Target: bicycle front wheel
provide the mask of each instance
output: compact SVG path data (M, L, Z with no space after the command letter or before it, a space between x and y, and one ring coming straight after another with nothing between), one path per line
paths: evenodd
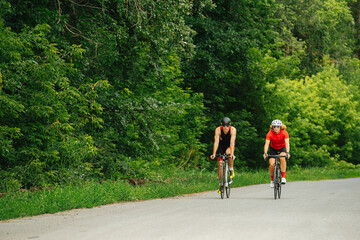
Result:
M281 195L281 175L282 177L281 173L280 166L278 166L277 171L277 177L278 187L277 191L278 195L278 199L280 199Z
M277 196L278 186L275 182L274 184L274 199L277 199Z
M274 181L274 199L276 200L278 196L279 182L278 174L277 165L275 165L274 172L274 179L273 177Z
M278 191L278 197L280 200L281 194L281 184L280 182L278 189L277 193Z
M230 181L231 183L230 172L228 166L226 166L226 185L225 187L226 191L226 195L228 199L230 196L231 185Z

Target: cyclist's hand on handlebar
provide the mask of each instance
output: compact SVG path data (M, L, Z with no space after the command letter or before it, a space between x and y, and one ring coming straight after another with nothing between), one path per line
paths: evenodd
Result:
M234 155L230 155L230 159L231 158L234 160L236 157Z
M266 160L266 158L268 155L269 154L265 153L263 155L264 160Z
M286 153L287 159L291 158L290 157L290 153Z
M213 159L215 158L215 155L211 155L210 158Z

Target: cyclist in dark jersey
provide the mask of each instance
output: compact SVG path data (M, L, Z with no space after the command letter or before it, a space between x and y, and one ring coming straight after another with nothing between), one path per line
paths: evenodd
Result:
M210 158L214 160L217 150L221 154L223 153L230 154L229 161L230 172L230 176L232 179L235 175L233 167L234 160L235 158L234 154L235 144L236 134L236 130L234 127L230 126L231 121L228 117L224 117L221 121L222 125L216 128L215 131L214 141L213 152ZM223 159L219 158L218 159L218 173L219 179L220 181L220 176L221 166Z

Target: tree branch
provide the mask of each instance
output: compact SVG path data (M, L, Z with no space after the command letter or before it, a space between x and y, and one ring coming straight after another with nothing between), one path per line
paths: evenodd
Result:
M58 9L59 17L59 19L57 23L58 24L61 20L61 10L62 12L60 4L60 0L57 0L58 6L59 11Z
M103 10L103 8L93 6L80 4L74 1L70 0L67 0L70 2L76 5L83 7L91 8L95 9L99 9Z

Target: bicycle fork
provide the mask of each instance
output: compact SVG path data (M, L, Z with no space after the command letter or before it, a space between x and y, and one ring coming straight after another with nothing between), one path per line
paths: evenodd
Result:
M228 171L228 164L225 163L225 167L224 180L225 187L228 187L228 181L227 183L228 175L227 177Z
M224 163L222 163L221 167L220 176L219 183L220 181L220 186L228 187L227 177L228 171L228 163L227 165L224 161Z

